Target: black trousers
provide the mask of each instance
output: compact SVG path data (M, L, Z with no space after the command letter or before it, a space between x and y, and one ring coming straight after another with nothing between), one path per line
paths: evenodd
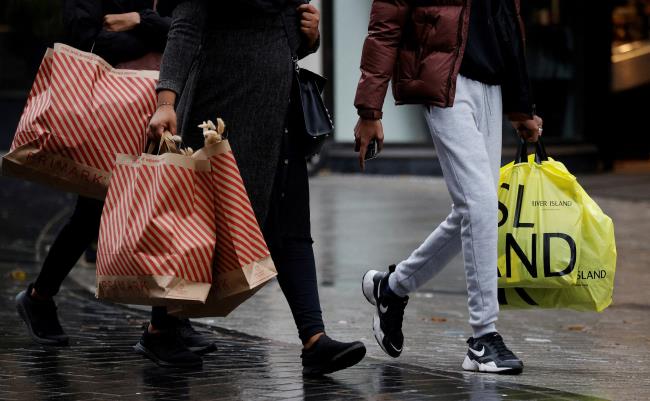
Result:
M264 227L264 234L278 273L278 282L288 302L301 339L304 343L315 334L324 331L324 326L318 291L316 269L311 237L308 176L306 160L302 153L299 138L291 137L299 131L294 128L295 121L288 120L290 129L286 131L282 142L281 157L276 174L269 211Z
M37 293L41 295L51 297L57 294L63 281L84 252L98 236L100 221L104 203L98 200L79 196L73 213L54 241L43 264L42 268L34 284Z

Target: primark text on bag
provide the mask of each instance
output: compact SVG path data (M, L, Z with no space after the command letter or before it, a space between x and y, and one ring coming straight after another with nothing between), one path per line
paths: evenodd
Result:
M33 84L15 134L9 153L2 158L2 174L42 183L62 190L102 200L106 195L110 176L117 153L139 155L145 145L148 120L155 108L156 100L155 86L158 78L158 71L119 70L112 67L97 55L57 43L46 52Z

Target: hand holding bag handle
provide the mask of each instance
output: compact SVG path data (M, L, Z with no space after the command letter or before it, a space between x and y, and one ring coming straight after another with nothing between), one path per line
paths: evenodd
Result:
M516 155L515 160L515 164L523 163L527 163L528 159L528 141L520 137ZM546 150L541 138L540 137L536 143L535 141L535 161L538 165L543 163L541 162L549 160L546 151Z
M146 146L146 153L151 154L159 155L165 153L178 153L176 154L182 153L179 151L173 136L169 131L164 131L162 135L159 139L157 143L154 139L149 139Z

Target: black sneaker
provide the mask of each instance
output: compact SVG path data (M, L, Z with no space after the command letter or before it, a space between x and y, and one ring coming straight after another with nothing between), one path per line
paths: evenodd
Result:
M202 358L189 350L183 343L176 330L167 330L154 334L149 333L147 328L145 329L141 338L134 348L135 352L150 359L159 366L164 367L195 368L202 366Z
M217 348L215 342L206 335L196 330L192 325L189 319L180 319L179 323L176 328L176 330L183 344L191 351L197 354L201 355L216 351Z
M408 302L408 297L398 297L392 294L387 294L385 289L388 285L388 279L395 269L395 265L390 265L388 273L371 270L364 275L362 282L362 291L367 300L372 304L376 306L377 313L373 316L373 332L376 339L381 348L389 355L394 358L399 357L402 351L404 339L402 331L402 323L405 308Z
M463 370L503 374L520 374L523 370L523 362L511 351L506 346L501 336L496 331L477 338L470 337L467 341L469 348L462 365Z
M28 289L20 292L15 299L17 310L20 316L26 324L30 335L35 342L44 345L68 345L69 339L59 323L56 304L52 299L46 300L39 300L31 297L32 285L29 285Z
M303 349L301 356L303 368L303 375L310 376L318 376L335 372L352 366L358 363L364 358L366 351L365 345L359 341L347 343L340 342L332 339L326 335L322 335L308 350Z

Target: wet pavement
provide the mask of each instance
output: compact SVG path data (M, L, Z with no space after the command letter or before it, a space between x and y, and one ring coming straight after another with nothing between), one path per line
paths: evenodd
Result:
M359 366L319 379L302 378L298 347L216 327L209 330L217 341L218 351L204 358L204 368L196 370L166 369L157 367L131 351L147 321L147 313L96 301L84 290L74 285L67 286L58 297L61 319L70 337L70 347L44 347L31 342L22 323L16 315L12 297L25 286L25 281L6 279L1 284L0 318L3 323L0 332L0 400L201 400L255 400L260 399L355 400L375 399L388 400L413 400L430 399L453 400L591 400L595 399L538 387L501 383L487 376L444 372L401 363L389 362L367 357ZM35 275L35 265L21 263L30 278Z
M360 338L367 344L369 356L358 366L323 379L302 379L297 338L287 305L276 283L272 283L226 319L203 319L218 341L219 351L206 357L201 371L164 370L130 352L147 317L146 312L95 301L83 287L92 286L93 271L79 266L73 275L78 285L70 281L58 298L63 324L72 338L69 348L48 348L31 343L15 312L12 297L34 277L40 259L72 206L73 197L14 180L0 178L0 266L1 280L0 339L0 400L71 399L141 399L146 400L265 399L399 400L422 399L461 400L542 400L646 399L650 388L648 361L650 352L650 301L647 296L648 275L645 265L650 258L650 247L646 244L650 218L650 202L643 198L630 201L598 193L598 202L615 220L620 255L614 306L602 314L561 311L504 311L498 324L509 345L527 363L523 376L501 377L460 372L460 363L466 349L464 341L469 334L463 273L459 258L411 299L405 318L406 349L399 360L387 358L375 343L370 328L372 310L359 293L360 276L366 268L386 265L406 256L448 211L449 201L443 182L438 178L322 176L312 180L313 231L319 269L320 293L329 335L348 340ZM593 182L605 189L604 181L594 177Z

